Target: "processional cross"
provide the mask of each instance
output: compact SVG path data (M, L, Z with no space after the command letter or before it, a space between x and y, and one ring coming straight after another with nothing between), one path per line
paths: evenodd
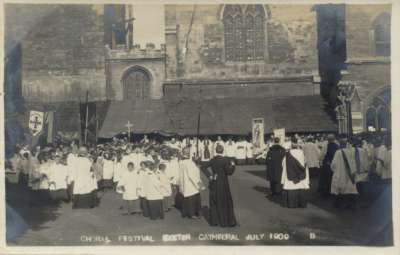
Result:
M34 121L30 121L30 124L31 122L34 126L34 129L37 129L37 126L41 124L41 122L39 121L37 116L35 116L35 120Z
M131 129L133 126L133 124L128 120L127 124L124 126L126 126L128 130L128 134L129 142L131 141Z

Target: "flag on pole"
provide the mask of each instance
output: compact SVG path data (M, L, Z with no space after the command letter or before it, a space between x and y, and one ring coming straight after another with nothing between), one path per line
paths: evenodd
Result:
M256 149L260 149L264 144L264 118L256 118L252 119L252 141L253 145Z
M52 111L48 111L50 112L47 112L46 116L47 134L47 143L53 143L54 141L54 135L56 132L54 130L54 112Z
M38 135L42 132L44 125L44 112L36 111L31 110L30 113L29 119L28 126L31 132L32 136L34 136L34 137Z
M88 143L96 143L97 131L97 120L96 107L96 103L94 102L89 102L87 103L81 103L80 106L81 128L81 136L83 143L85 140L85 136Z
M43 112L31 110L30 113L28 126L30 130L32 138L31 139L31 146L34 147L38 145L42 146L46 144L53 143L54 141L54 135L56 134L55 127L55 117L54 119L55 112L53 111Z

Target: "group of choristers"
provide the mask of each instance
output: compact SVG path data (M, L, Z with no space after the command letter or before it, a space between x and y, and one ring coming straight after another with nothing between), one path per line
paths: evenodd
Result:
M122 154L112 155L108 152L104 152L94 158L88 157L86 148L82 147L77 154L71 153L68 156L71 169L77 170L70 180L73 184L72 191L74 208L81 208L94 207L98 202L96 192L98 190L106 191L114 188L122 197L124 201L125 215L141 214L154 220L164 218L164 213L170 210L172 206L180 207L183 217L194 218L199 218L201 208L200 191L205 188L200 178L200 169L192 159L189 146L180 151L172 146L158 152L152 150L144 152L144 148L139 146L132 150L128 147Z
M216 149L218 145L222 146L224 151L222 156L224 156L236 161L236 163L241 165L246 164L253 164L256 156L255 150L252 143L248 141L243 138L239 138L236 142L231 137L225 142L219 135L215 141L211 140L207 137L203 139L191 138L186 138L181 141L174 138L167 142L168 146L171 146L172 148L181 149L185 147L190 147L190 156L198 156L202 162L207 162L213 158L217 155Z
M146 160L144 155L140 152L136 151L134 153L125 155L121 160L123 162L122 166L127 162L127 168L122 170L119 174L121 174L119 180L116 184L116 188L117 192L122 194L122 197L125 203L125 207L126 211L124 215L142 214L144 216L154 220L164 218L164 212L170 210L172 205L172 186L176 177L169 172L167 172L167 164L150 160Z

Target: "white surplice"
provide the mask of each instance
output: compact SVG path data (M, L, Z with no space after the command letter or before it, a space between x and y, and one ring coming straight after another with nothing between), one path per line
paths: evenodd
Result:
M192 196L200 192L200 191L203 187L203 184L200 177L200 170L198 166L190 159L187 159L179 161L179 176L180 174L179 183L179 189L183 196L186 197Z
M244 141L240 141L236 143L236 153L235 157L238 159L242 160L246 159L246 142Z
M225 151L226 151L225 155L228 157L235 158L236 156L236 143L233 141L227 141L225 144Z
M109 180L113 179L114 175L114 162L112 160L104 159L103 160L103 179L105 180Z
M156 174L158 177L162 185L162 192L164 197L166 197L171 196L172 192L171 182L169 178L166 173L161 171L157 171Z
M51 171L51 166L54 165L50 162L45 162L39 165L39 171L41 178L40 182L39 189L49 189L49 178Z
M141 175L140 183L141 189L141 196L143 196L148 200L162 200L164 197L162 189L162 184L160 180L156 174L151 171L147 171Z
M127 170L123 174L121 179L118 184L119 187L123 186L124 188L123 195L123 199L126 200L135 200L139 198L139 191L140 185L139 181L140 181L139 175L139 171L135 170L131 171Z
M91 172L91 167L92 163L88 158L84 157L78 157L74 162L74 166L76 170L74 172L74 176L73 174L72 180L74 183L73 190L73 194L88 194L97 189L97 181L93 172Z
M76 167L75 162L77 158L77 156L75 154L71 153L69 153L67 157L68 174L67 175L67 183L68 185L71 184L73 177L75 174L76 169L74 168Z
M123 175L127 168L128 167L124 167L124 165L120 162L115 161L114 164L114 175L113 180L118 183L121 179Z
M283 169L282 174L282 178L283 190L288 190L309 189L309 171L307 166L305 166L305 159L303 151L300 149L291 149L290 152L293 157L298 160L299 163L304 167L306 172L305 179L301 180L300 182L296 183L288 179L287 174L286 157L283 158L282 165Z
M69 171L69 167L67 165L61 164L53 164L51 168L51 170L49 174L49 189L52 190L67 189L67 179Z

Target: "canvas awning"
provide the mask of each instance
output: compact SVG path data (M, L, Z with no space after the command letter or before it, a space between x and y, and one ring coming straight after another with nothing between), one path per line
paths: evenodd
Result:
M273 98L232 98L201 100L185 99L185 98L170 100L166 99L156 100L130 101L117 101L111 102L106 110L98 137L109 138L127 131L126 122L133 123L132 132L137 133L151 133L155 132L184 135L193 135L197 134L198 113L200 108L200 135L223 134L246 135L251 132L252 118L264 118L265 126L265 133L272 133L274 128L286 128L286 132L331 132L336 131L336 125L329 112L325 101L319 96L299 96L297 97Z
M102 109L105 113L102 113L104 119L98 135L100 137L109 138L128 130L127 125L128 121L133 124L131 131L135 133L150 133L162 131L164 127L163 104L163 100L146 100L142 101L113 101L109 102L108 107Z

